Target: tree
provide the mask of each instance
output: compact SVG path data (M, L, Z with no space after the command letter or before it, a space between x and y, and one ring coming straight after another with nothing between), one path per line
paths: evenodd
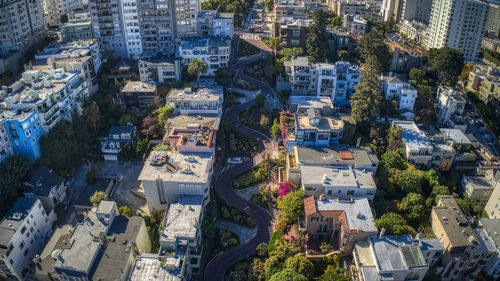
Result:
M413 84L421 84L426 75L426 72L423 70L416 68L412 68L410 71L409 75L411 80L412 80Z
M268 244L263 242L258 245L256 249L259 257L264 258L268 256Z
M159 122L157 118L150 114L143 119L141 133L145 135L149 138L150 137L152 138L160 134L162 130Z
M42 137L40 141L40 149L42 154L41 163L57 171L61 174L67 173L71 168L76 166L86 150L86 146L90 143L90 137L83 136L81 143L77 136L80 135L85 135L86 128L82 124L78 125L78 119L74 119L77 123L73 124L65 120L62 120L48 132L48 134ZM78 134L75 133L74 126L80 127L84 128L78 129Z
M273 11L274 7L274 0L265 0L265 3L266 11L269 12Z
M121 116L118 123L123 126L127 125L129 123L136 124L137 122L137 118L133 115L128 113Z
M96 177L96 172L94 168L90 168L86 173L86 182L89 184L95 184L97 180Z
M348 56L348 52L349 51L345 50L342 49L337 52L337 58L342 61L347 60Z
M84 109L84 114L83 112L84 119L89 127L94 129L94 132L98 131L97 130L97 123L101 117L99 109L99 107L95 101L93 101L89 106Z
M21 181L27 174L31 167L30 160L26 157L20 154L16 154L8 157L0 164L0 191L5 194L9 196L15 195L18 189L21 188Z
M383 23L384 27L386 33L390 33L394 31L395 30L396 22L393 15L391 15L387 21Z
M272 48L274 56L275 54L276 56L276 50L279 43L279 37L274 37L270 38L270 44Z
M311 280L313 276L314 272L314 266L311 261L309 261L306 257L297 255L297 256L290 257L286 260L285 264L286 268L290 269L304 276L309 280Z
M131 209L127 206L122 206L120 207L119 208L119 212L121 215L125 215L125 216L129 217L133 216L133 213Z
M139 156L141 156L145 154L147 150L149 143L149 138L147 137L138 141L136 145L136 154Z
M282 61L288 61L292 59L290 58L297 57L303 54L303 49L299 47L294 47L292 48L284 48L279 51L279 53L282 57L281 58Z
M194 58L193 60L192 58L191 64L189 64L187 69L189 74L191 75L195 75L196 76L198 88L200 88L200 77L201 73L204 73L208 71L208 64L200 59L201 58Z
M397 139L401 139L402 135L402 129L401 127L396 125L393 125L389 128L388 133L388 141L392 141Z
M90 201L94 207L95 207L99 206L100 202L104 200L104 201L109 200L108 196L103 192L101 191L97 191L90 197Z
M80 146L83 151L87 151L89 147L91 142L91 138L89 134L87 126L85 124L80 116L75 109L72 114L72 125L75 138L78 142Z
M255 102L258 107L262 107L264 105L266 98L267 97L263 94L258 94L255 98Z
M265 279L266 272L265 271L265 264L260 259L256 258L253 260L252 267L252 273L257 280L258 281L264 281Z
M381 159L381 163L384 167L384 168L388 170L395 169L403 170L406 166L406 163L404 159L395 151L387 151L382 155Z
M342 18L339 16L337 16L333 18L332 19L330 22L330 26L337 27L342 27L343 25Z
M469 75L472 70L474 66L474 64L473 62L469 62L465 64L460 75L458 79L462 82L464 82L468 79Z
M63 24L68 22L68 15L66 14L64 14L60 16L60 23Z
M277 139L280 137L281 137L281 127L278 121L276 120L275 120L271 128L271 132L274 138Z
M129 142L127 142L122 145L120 150L118 154L120 160L129 160L135 157L135 149L134 151L132 144Z
M152 112L158 119L159 122L163 125L165 125L166 120L173 114L174 110L174 108L170 106L162 106L164 107L160 107Z
M403 194L407 194L413 192L417 193L421 193L422 191L421 181L422 177L421 172L413 167L412 169L411 167L403 171L395 169L391 169L391 175L390 182L397 185L403 193Z
M415 193L410 193L402 200L401 204L401 208L407 219L411 221L417 221L425 216L425 201L421 194Z
M305 276L298 273L292 270L292 269L287 268L273 275L272 276L269 280L270 281L305 281L309 280Z
M372 32L367 33L362 36L357 47L357 50L363 60L366 61L370 56L374 56L378 60L381 67L382 71L388 71L390 66L391 56L388 48L384 41L384 39L382 35L372 31ZM375 74L378 75L378 73Z
M267 128L267 127L269 124L269 119L265 114L261 114L260 121L259 123L261 127Z
M438 73L438 77L441 85L452 85L456 82L457 78L460 74L464 66L464 56L462 52L458 50L448 47L444 47L439 49L431 49L429 53L428 60L429 65L431 70L436 70Z
M318 10L314 15L314 21L309 27L307 36L306 41L306 48L312 62L325 61L329 51L328 36L326 29L328 22L327 13L322 10Z
M332 266L333 265L328 265L328 266L324 273L319 277L318 281L349 281L352 279L344 274L344 270L340 268Z
M375 224L378 229L380 230L385 227L386 234L391 234L397 236L405 234L409 233L408 232L408 226L406 221L401 215L391 212L385 214L381 217L380 218L375 220Z
M299 216L303 213L304 209L304 203L303 201L305 197L303 190L298 190L288 194L281 199L278 204L278 208L280 211L280 217L288 223L295 223Z

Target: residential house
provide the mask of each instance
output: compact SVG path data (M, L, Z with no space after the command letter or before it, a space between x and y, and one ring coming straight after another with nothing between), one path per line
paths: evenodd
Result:
M119 215L116 203L112 201L101 201L98 207L89 211L81 223L77 224L74 228L66 226L57 230L36 262L35 272L33 274L37 279L48 280L55 278L59 280L126 280L134 263L135 257L151 250L151 244L143 217L136 216L128 217Z
M367 28L367 24L368 24L367 20L363 18L359 15L349 14L345 14L343 17L343 25L347 30L351 34L360 36L361 35L365 34Z
M232 37L234 30L234 23L233 19L234 17L234 13L220 13L215 10L201 10L197 17L198 31L198 37Z
M500 184L498 184L498 183L500 179L500 173L499 173L494 170L490 170L486 173L490 173L489 177L494 179L495 183L495 185L493 191L486 204L485 209L490 219L495 219L500 218ZM490 174L494 173L494 175L493 176Z
M210 195L209 192L213 171L213 157L211 153L189 153L158 151L153 151L149 156L138 178L142 183L149 209L166 210L170 204L178 201L181 195L198 195L203 197L203 206L208 204Z
M355 280L360 281L373 281L392 280L396 281L415 280L422 281L429 268L440 256L444 249L442 245L437 238L423 238L417 237L414 239L411 235L395 236L384 236L382 229L379 236L372 236L365 240L357 242L354 249L354 261L357 273Z
M344 201L337 199L330 198L316 199L312 196L304 198L304 205L305 215L299 222L299 230L305 230L310 236L312 240L322 240L330 242L334 249L338 249L342 255L350 255L357 240L367 240L369 236L376 235L378 232L375 226L371 208L366 198L353 198L350 200Z
M387 34L384 42L388 47L390 55L391 53L390 71L401 72L409 72L413 68L420 68L423 62L425 57L427 57L427 51L422 47L404 38L397 34Z
M17 280L24 280L27 274L30 270L30 262L42 251L49 233L56 218L54 212L47 213L39 199L24 197L19 197L6 214L0 223L0 270L5 276L17 278Z
M391 73L387 75L381 75L380 79L382 82L382 88L385 94L386 100L390 100L396 98L398 102L398 107L401 113L403 109L409 110L410 114L407 119L412 120L414 116L413 112L414 110L414 104L416 99L418 95L417 90L408 82L403 81L398 75Z
M170 90L166 97L166 105L174 108L174 113L184 115L194 115L207 114L220 116L222 113L222 107L224 96L223 87L218 85L212 85L212 86L200 88L193 92L190 87L183 89L170 89Z
M201 75L211 76L215 76L215 71L221 68L229 67L231 45L231 41L230 37L221 37L199 38L193 37L195 38L186 38L182 39L178 47L176 56L183 58L183 65L185 66L189 65L194 58L198 58L208 64L208 71Z
M113 80L115 86L119 88L124 85L128 81L137 81L139 77L133 68L136 63L135 61L121 58L117 61L109 71L108 78Z
M41 158L40 143L40 139L45 133L38 114L38 110L35 108L33 109L15 110L4 111L0 110L0 120L2 120L6 131L13 149L14 153L23 155L32 161Z
M463 115L466 103L466 101L462 95L456 90L450 87L445 87L439 86L437 93L438 101L437 106L438 122L442 124L448 124L454 116L459 116Z
M209 153L213 154L215 150L216 134L219 126L220 118L216 117L197 117L180 115L169 119L166 125L166 134L164 135L163 142L168 145L172 151L183 153Z
M112 160L117 161L118 159L119 153L126 143L129 143L132 148L136 147L135 146L136 138L136 127L131 124L124 126L115 126L111 127L109 131L108 136L101 140L101 151L105 160Z
M393 125L399 126L402 130L402 139L405 145L405 159L410 163L418 167L426 167L430 165L432 158L433 146L431 142L427 136L420 130L414 122L410 121L405 121L395 120L392 121Z
M1 115L0 118L0 163L4 161L5 159L14 154L14 152L11 141L8 134L3 121L2 120Z
M475 151L479 144L477 142L471 135L465 135L460 129L440 128L438 134L431 136L434 148L432 152L432 166L442 171L448 171L453 167L456 171L463 172L470 172L476 168L476 161L477 157Z
M278 21L274 22L274 27L272 31L273 32L272 37L279 37L279 45L284 48L288 48L299 47L304 48L306 45L306 40L308 27L313 20L296 19L285 17Z
M140 81L145 82L153 81L160 83L165 83L175 81L180 81L182 74L182 68L181 64L182 60L179 58L173 58L170 57L166 58L148 58L140 59L138 63L139 69Z
M492 194L497 185L500 185L500 174L497 175L494 170L489 170L483 175L463 175L461 183L462 183L462 187L469 199L473 200L484 201L488 201L492 196Z
M141 109L145 110L155 108L160 106L161 99L157 91L156 84L152 84L144 82L138 81L127 81L125 85L116 95L116 99L115 103L119 104L123 110L128 109Z
M353 38L346 29L338 27L332 27L328 26L326 30L330 37L329 42L330 53L338 54L336 53L341 50L346 50L349 56L355 48L355 42Z
M439 196L439 203L431 210L430 221L433 232L443 245L444 249L443 254L436 264L436 270L443 281L449 281L464 277L469 280L473 279L484 269L486 264L495 253L494 247L487 237L483 229L472 228L473 226L463 213L458 204L452 196Z
M37 199L41 201L46 211L49 212L54 209L56 205L60 203L65 199L67 194L66 190L65 179L55 174L52 169L45 166L40 166L32 171L27 181L24 182L25 188L23 192L24 196Z
M203 249L201 242L201 234L202 236L201 226L203 218L204 200L203 196L197 195L180 195L178 203L170 204L166 217L165 223L160 235L160 254L167 256L172 256L179 260L175 262L180 264L174 267L180 270L180 274L185 280L189 280L200 273L201 258Z
M187 263L184 258L183 260L178 256L164 256L156 254L145 253L138 257L137 257L131 271L128 281L141 281L146 280L169 281L182 281L186 280L183 276Z
M493 245L495 249L496 254L493 255L487 265L484 271L488 274L487 275L497 279L500 278L500 219L496 219L480 218L479 223L482 227L485 233L487 238Z

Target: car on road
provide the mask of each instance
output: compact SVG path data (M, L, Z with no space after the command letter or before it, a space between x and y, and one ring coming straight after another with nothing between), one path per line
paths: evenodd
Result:
M479 129L480 132L482 133L486 133L486 128L483 126L482 125Z
M471 118L476 118L480 116L476 113L477 112L472 111L467 113Z
M240 157L232 157L228 158L227 162L230 164L239 164L243 162L242 158Z

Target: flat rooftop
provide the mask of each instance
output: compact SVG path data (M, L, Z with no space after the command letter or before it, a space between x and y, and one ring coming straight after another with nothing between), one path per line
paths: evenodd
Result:
M212 167L213 158L210 153L185 153L187 154L161 151L152 151L149 156L139 176L138 180L144 180L153 181L161 178L163 181L197 183L207 183L209 178L210 171Z
M412 151L423 149L432 148L432 143L427 137L417 126L414 122L410 121L406 121L394 120L393 123L398 126L402 128L402 138L405 143L410 149Z
M215 130L219 129L220 122L220 118L214 115L210 116L204 115L194 115L196 116L188 115L177 115L179 116L174 116L167 119L166 123L166 127L170 129L171 128L178 128L197 127L201 128L202 127L206 127ZM167 136L168 132L166 135Z
M440 133L448 137L448 140L459 144L465 144L472 145L472 143L469 139L460 129L442 128L441 127L440 132Z
M500 219L496 219L480 218L480 222L488 235L488 236L496 247L500 247Z
M487 180L485 176L475 176L463 175L463 181L465 185L472 185L474 189L476 189L493 190L495 186L491 185L489 181Z
M195 237L200 224L200 218L203 201L203 196L191 195L181 195L178 203L171 204L168 210L165 225L161 234L160 241L175 242L178 238L185 239L191 239Z
M333 130L341 130L344 126L344 122L340 118L331 116L321 116L319 121L319 125L310 125L310 117L306 115L296 115L297 125L297 130L316 130L322 132L329 132Z
M183 279L181 275L181 269L177 267L182 266L182 262L181 258L176 256L172 257L164 257L164 261L162 262L162 257L158 257L156 254L144 253L140 257L136 258L135 262L132 268L130 276L128 280L131 281L144 281L148 280L167 281L180 281Z
M301 165L300 167L302 182L303 185L321 185L325 187L348 187L359 188L376 189L376 185L373 178L373 173L357 169L347 168L337 168L325 166L313 166Z
M317 147L297 146L294 148L297 159L300 164L311 165L342 165L340 166L349 165L354 167L361 166L369 166L378 165L379 160L378 159L368 146L362 147L349 146L345 144L341 144L337 145L332 145L328 147Z
M186 100L193 101L216 101L222 99L223 95L223 86L211 86L207 88L200 88L195 92L190 90L192 88L178 89L171 89L166 97L167 101L171 100L172 101L188 101Z
M409 234L397 237L393 236L385 236L381 238L378 236L371 236L369 240L373 258L376 266L379 272L406 270L411 268L426 267L428 266L423 255L419 245Z
M47 243L45 247L40 255L40 262L35 268L36 274L41 275L46 275L53 272L53 265L57 262L52 255L53 253L55 255L64 248L68 247L70 242L70 238L73 228L71 225L65 225L61 227L56 228L50 239Z
M0 223L0 247L0 254L7 249L3 247L6 247L16 232L22 224L25 218L29 213L37 199L25 197L19 197L3 218Z
M120 92L124 93L127 92L131 93L132 92L137 92L152 93L156 92L156 85L143 82L139 81L128 81L126 85L122 88Z
M322 109L325 108L333 108L333 105L330 98L328 97L323 97L301 96L290 96L289 105L290 111L293 112L304 111L310 108Z

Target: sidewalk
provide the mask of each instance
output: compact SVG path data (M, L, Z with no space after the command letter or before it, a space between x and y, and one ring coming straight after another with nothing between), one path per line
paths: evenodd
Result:
M257 232L257 228L256 227L252 228L247 227L228 221L218 219L216 222L216 226L217 228L236 233L239 236L240 240L240 244L242 244L246 243L255 236Z

